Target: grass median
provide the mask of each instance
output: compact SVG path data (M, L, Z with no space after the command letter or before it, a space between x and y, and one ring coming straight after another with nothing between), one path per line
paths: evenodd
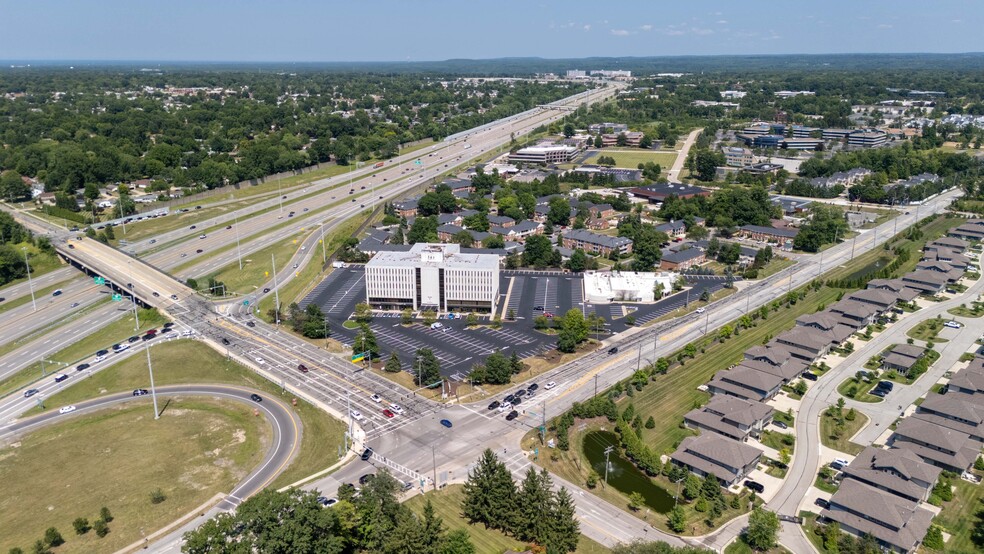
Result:
M151 350L156 385L224 383L257 389L272 397L278 397L289 405L293 397L289 394L283 394L281 388L258 374L228 359L200 341L180 340L155 345ZM290 484L330 466L338 460L339 447L344 441L345 425L318 408L298 398L296 409L303 426L301 448L296 458L271 486L278 487ZM81 381L74 386L52 396L48 400L49 406L60 406L107 394L149 387L146 356L132 356Z
M18 546L26 551L51 526L59 530L66 542L57 548L58 553L91 552L115 552L179 518L218 493L227 492L262 461L271 440L271 429L265 419L253 417L251 408L240 403L192 397L174 399L158 420L153 419L148 398L73 418L33 432L0 449L0 476L3 482L3 501L0 506L0 549L6 551ZM83 535L74 533L72 522L82 516L94 524L102 507L108 508L114 518L109 524L109 534L100 539L92 529ZM157 504L151 501L150 494L159 488L166 498Z
M853 455L859 454L865 447L849 440L864 427L868 420L867 416L853 409L845 410L831 407L823 413L820 419L820 431L821 443L826 447ZM853 411L854 416L850 415ZM838 410L842 415L838 414Z
M448 485L440 490L416 496L407 501L407 505L418 515L422 515L426 500L431 500L436 516L442 519L446 529L451 530L465 529L468 533L477 553L513 551L518 552L526 550L526 544L494 529L488 529L483 525L469 523L462 515L462 503L464 499L463 485ZM579 540L575 554L601 554L611 552L608 548L582 535Z

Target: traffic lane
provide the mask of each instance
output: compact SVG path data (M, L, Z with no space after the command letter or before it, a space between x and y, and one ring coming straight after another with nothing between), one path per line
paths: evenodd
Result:
M6 343L29 333L77 309L82 309L91 305L101 299L100 287L94 284L91 279L81 278L75 273L75 279L68 282L59 289L63 292L56 297L51 293L36 296L35 303L30 301L2 313L0 319L0 335L2 342ZM101 292L108 292L107 288ZM33 309L36 303L37 309Z
M5 298L4 302L9 302L23 296L29 296L32 286L35 291L43 289L55 284L77 277L78 273L69 267L62 267L38 276L32 276L30 283L26 280L20 283L0 288L0 298Z

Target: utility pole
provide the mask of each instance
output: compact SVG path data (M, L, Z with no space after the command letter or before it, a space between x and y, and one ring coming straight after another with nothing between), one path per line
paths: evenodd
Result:
M541 436L541 444L544 444L545 440L546 424L546 402L545 400L541 402L542 411L540 434Z
M432 464L433 470L434 490L437 490L438 486L437 478L436 465L436 448L433 444L431 447L432 451Z
M134 296L131 292L131 301L134 315L135 319L135 331L139 331L139 318L138 314L137 305Z
M151 393L153 402L154 414L154 420L159 419L159 413L155 387L154 382L152 369L151 358L149 350L150 344L148 342L145 348L147 357L149 375L150 381Z
M640 343L637 356L637 370L638 372L641 368L641 359L642 347L642 343Z
M274 282L275 303L276 323L279 327L280 322L279 301L279 295L277 277L276 267L275 262L275 255L271 254L273 272Z
M321 241L323 253L323 264L327 262L326 251L326 247L324 237L324 222L325 224L324 220L321 224Z
M350 396L351 398L351 392L349 391L346 396L347 404L347 408L349 423L349 427L347 435L347 441L352 440L353 428L353 419L352 414ZM346 443L346 452L349 448L348 443Z
M851 260L853 260L855 252L855 249L857 236L856 234L852 241Z
M749 310L749 304L750 298L749 300L750 294L750 286L746 291L746 301L745 314L748 314Z
M237 256L239 264L239 269L241 270L243 269L242 262L240 244L240 238L238 224L238 217L237 214L234 218L234 224L236 233L237 251Z
M21 247L24 252L27 273L31 295L33 310L35 313L37 309L35 296L33 288L33 284L31 276L31 269L30 269L26 247Z
M598 377L597 373L594 377L594 396L596 397L598 393Z
M608 483L609 463L609 456L615 447L611 446L607 446L604 452L606 461L605 462L605 479L604 477L606 487Z
M705 315L705 320L704 333L702 333L706 336L708 330L709 318L709 311L707 311Z

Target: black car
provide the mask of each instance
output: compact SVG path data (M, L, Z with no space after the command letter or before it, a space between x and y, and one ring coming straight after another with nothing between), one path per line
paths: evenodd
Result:
M756 492L760 493L764 492L764 486L761 484L751 480L745 480L744 485L747 488Z
M817 381L818 380L818 376L817 375L810 371L806 371L801 375L804 379L813 381Z
M825 509L829 507L829 502L826 500L822 498L818 498L815 500L815 504L820 507Z
M133 397L141 396L149 394L148 390L146 389L135 389L132 394Z
M515 398L519 398L525 395L526 395L527 391L525 389L521 389L513 393L513 397Z
M86 363L83 363L76 366L76 370L78 371L82 371L89 368L91 366L90 365Z
M103 348L95 353L96 356L104 356L108 354L109 352Z
M132 336L127 339L128 344L129 343L133 343L136 342L140 340L140 337L138 336Z
M894 382L882 380L877 385L876 389L882 389L888 391L892 391L894 387Z
M255 402L262 402L262 399L258 394L254 393L250 395L250 399Z
M54 380L56 383L61 382L65 380L69 377L67 374L61 374L57 376L56 376Z
M153 339L158 335L154 334L146 334L141 337L142 342L143 341L149 341Z
M513 403L515 399L514 395L508 395L503 399L503 403Z
M373 454L373 450L370 448L366 448L362 454L360 455L362 461L369 461L371 458Z
M618 348L617 346L613 346L608 350L608 354L610 355L615 354L618 352Z
M511 421L517 418L519 414L516 410L513 410L506 415L506 419L507 421Z
M227 338L223 337L222 336L221 341L224 345L230 345L230 341Z
M514 405L518 405L522 402L523 398L521 397L515 397L512 403Z
M539 305L535 306L533 308L534 311L544 311L544 307Z
M267 288L263 288L262 291L265 295L265 293L269 293L271 289Z
M534 383L528 386L526 390L528 391L526 392L532 392L538 390L538 384Z
M370 473L362 475L359 479L359 481L360 485L364 485L369 482L369 481L375 477L375 474L371 473Z
M172 322L165 322L162 327L166 329L169 328L173 327L175 324Z
M488 410L492 410L497 408L501 405L500 402L496 401L494 401L488 405Z
M249 327L255 327L255 323L252 321L247 321L246 325Z

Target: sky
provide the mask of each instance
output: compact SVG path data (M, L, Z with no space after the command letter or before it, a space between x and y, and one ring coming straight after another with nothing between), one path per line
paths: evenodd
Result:
M983 52L984 10L979 0L826 0L818 1L714 0L522 0L479 1L469 0L115 0L0 0L0 13L5 23L0 38L0 60L45 60L322 62L331 61L426 61L459 58L537 57L552 58L742 54L881 53L902 52Z

